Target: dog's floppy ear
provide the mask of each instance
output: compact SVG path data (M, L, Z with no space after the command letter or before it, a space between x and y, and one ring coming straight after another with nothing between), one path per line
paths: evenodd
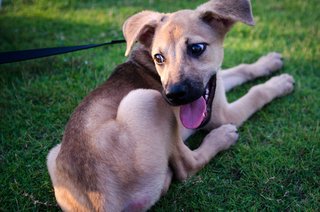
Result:
M144 11L130 17L124 24L123 27L123 33L127 43L127 46L125 55L128 56L135 42L138 41L147 47L151 46L155 30L162 16L161 13L150 11Z
M200 6L195 10L199 13L200 18L205 22L212 26L219 27L220 25L222 32L226 33L231 27L235 22L239 21L251 26L255 25L253 18L250 0L212 0Z

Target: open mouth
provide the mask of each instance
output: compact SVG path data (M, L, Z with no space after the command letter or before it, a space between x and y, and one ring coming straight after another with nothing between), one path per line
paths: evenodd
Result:
M216 74L214 74L210 79L206 86L204 93L201 97L194 101L190 103L183 105L180 106L180 119L184 127L188 128L189 129L195 129L200 128L207 124L209 121L211 117L212 103L215 95L216 85Z

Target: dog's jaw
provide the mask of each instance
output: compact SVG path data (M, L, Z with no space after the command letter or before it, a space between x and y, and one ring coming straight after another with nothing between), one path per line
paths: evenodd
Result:
M210 121L212 108L212 103L215 96L216 86L216 72L210 79L207 85L205 93L205 97L207 105L206 112L205 116L201 124L198 128L202 128L203 127Z
M190 103L180 106L180 119L183 126L189 129L197 129L201 128L207 124L210 120L211 116L212 104L215 94L216 84L216 74L214 74L210 79L206 86L204 94L196 100Z

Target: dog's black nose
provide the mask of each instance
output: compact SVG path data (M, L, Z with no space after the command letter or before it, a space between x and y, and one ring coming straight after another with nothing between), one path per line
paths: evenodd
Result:
M182 101L186 98L187 94L187 86L183 84L175 84L168 86L168 88L166 90L165 95L168 100L173 103L177 103Z
M169 85L165 88L164 93L165 98L169 104L177 106L189 103L199 98L203 93L203 87L200 83L194 82L189 81L191 80L186 80L182 82Z

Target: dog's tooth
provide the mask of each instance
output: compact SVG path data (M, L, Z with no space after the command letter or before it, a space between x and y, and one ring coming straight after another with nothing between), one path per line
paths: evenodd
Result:
M206 101L207 101L209 96L209 92L210 92L208 88L206 88L205 91L205 95L204 96Z

